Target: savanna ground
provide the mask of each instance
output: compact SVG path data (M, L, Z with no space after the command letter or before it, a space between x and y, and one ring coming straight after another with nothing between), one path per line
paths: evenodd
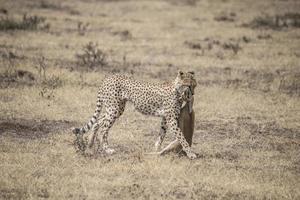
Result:
M300 40L300 2L296 0L269 0L261 1L213 0L118 1L82 0L55 1L45 0L0 0L0 199L198 199L300 199ZM178 69L195 71L198 82L195 98L196 125L192 149L199 154L199 158L191 161L185 157L172 154L160 157L144 155L152 150L159 131L160 119L141 115L128 105L124 114L110 131L110 143L117 151L115 155L86 157L76 151L73 144L74 138L70 131L71 127L83 125L91 116L95 108L97 87L105 75L115 73L131 74L138 79L152 82L173 80ZM164 145L173 138L169 133Z

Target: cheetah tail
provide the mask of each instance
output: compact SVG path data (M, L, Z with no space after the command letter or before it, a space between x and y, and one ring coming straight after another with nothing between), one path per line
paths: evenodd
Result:
M81 128L73 128L72 131L75 135L81 135L89 131L97 120L100 114L102 106L102 102L100 98L100 94L98 94L97 103L96 109L92 117L86 125L85 125Z

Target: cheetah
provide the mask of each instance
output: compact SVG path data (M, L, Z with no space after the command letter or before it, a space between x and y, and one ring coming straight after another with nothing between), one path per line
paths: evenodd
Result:
M81 128L73 128L73 132L78 138L82 138L84 134L92 128L92 132L88 137L85 148L81 149L88 153L92 153L95 140L101 143L103 151L108 154L114 153L113 149L109 148L108 141L108 134L115 121L123 114L126 103L129 102L133 104L136 110L143 114L161 117L161 129L157 140L155 144L156 151L158 151L165 137L167 131L174 133L176 139L170 143L180 143L183 150L190 159L195 159L196 155L191 149L182 132L179 127L178 119L180 114L181 107L184 101L187 101L193 97L196 81L194 78L194 72L185 72L179 71L174 81L169 83L159 84L142 82L125 75L112 75L105 78L100 86L97 97L97 105L94 114L88 123Z

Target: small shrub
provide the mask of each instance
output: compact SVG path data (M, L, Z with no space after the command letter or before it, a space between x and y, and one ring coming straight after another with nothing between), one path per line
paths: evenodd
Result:
M54 98L55 97L54 95L54 91L46 87L42 87L42 88L39 93L39 95L43 98L45 98L49 100Z
M234 22L235 20L236 14L232 12L229 14L222 13L215 17L214 18L215 21L222 22Z
M54 76L48 77L47 72L48 67L49 67L44 56L40 56L37 60L37 65L34 67L37 69L39 77L39 82L44 86L46 86L51 89L55 89L61 86L62 86L62 80L58 77Z
M39 93L40 96L49 100L53 99L55 97L54 93L55 89L56 89L62 86L63 84L62 80L58 77L57 76L53 76L49 78L42 81L41 84L42 87Z
M223 42L218 40L207 38L200 40L186 41L183 43L191 49L197 50L201 50L203 55L205 51L210 51L214 49L215 49L215 51L221 48L221 49L226 50L232 50L234 54L236 54L242 49L239 43L241 42L239 41L243 41L246 43L250 42L250 38L244 36L243 38L237 40L235 39L230 39L229 41L225 41ZM217 52L217 57L222 58L224 57L224 54L220 51Z
M47 72L47 68L49 67L44 56L40 56L36 61L37 63L35 67L37 69L39 77L37 81L37 82L41 87L41 89L39 93L40 96L47 99L52 99L55 97L54 94L55 89L56 89L62 86L63 84L62 80L58 77L56 76L52 76L49 78L46 72Z
M191 49L198 49L198 50L202 49L201 43L196 41L185 41L184 44L186 45Z
M281 76L279 87L279 91L280 91L293 96L297 96L300 97L300 73L295 73L293 74L286 74L285 76Z
M46 79L46 73L47 65L45 59L45 58L46 57L42 56L38 58L37 61L37 65L34 67L37 69L39 76L40 81L45 81Z
M15 81L17 77L16 72L16 63L15 59L17 58L16 54L11 51L8 49L4 49L4 51L2 51L1 50L0 55L5 64L5 70L3 76L4 78L5 76L6 80L11 80Z
M8 10L3 8L0 8L0 13L6 15L8 14Z
M247 37L248 36L244 36L240 39L244 42L247 43L251 42L251 38Z
M94 69L99 66L102 67L106 65L107 64L106 60L107 56L103 51L98 48L98 44L97 43L89 42L88 44L83 47L83 50L82 48L83 53L79 54L76 54L77 64L77 65L82 67L86 66L89 69Z
M119 31L113 32L113 35L117 35L120 36L121 41L124 41L132 39L133 36L132 35L130 31L129 30L125 30L123 31Z
M60 10L62 9L62 6L60 4L56 4L52 3L42 0L43 1L40 1L39 7L43 9L47 9Z
M3 18L0 19L0 30L4 31L13 30L43 30L51 28L49 23L46 23L46 19L47 18L34 15L35 16L27 16L25 13L21 21L11 18L7 17Z
M265 39L264 40L270 39L273 37L269 34L261 34L257 35L257 38L261 40Z
M62 80L58 77L57 76L53 76L47 79L42 81L42 85L46 86L48 88L53 90L58 88L62 86L63 84Z
M281 17L282 20L284 20L286 25L290 27L295 27L300 28L300 13L287 13L282 16Z
M232 50L234 53L235 54L239 53L237 52L242 49L239 44L240 43L236 43L226 42L222 45L223 49L228 50Z
M2 49L4 50L0 49L0 58L2 58L4 60L13 61L11 60L18 59L22 59L26 58L22 55L19 55L15 52L8 49L9 48L6 48Z
M22 79L28 82L36 81L35 80L35 75L34 77L33 73L30 72L25 70L17 70L16 72L16 76L20 79Z
M0 74L0 88L14 87L19 86L30 86L34 85L35 81L35 77L34 74L28 71L24 70L16 70L12 71L5 71L5 72Z
M80 15L80 12L77 10L69 9L69 13L72 15Z
M71 8L72 7L62 5L61 2L54 2L43 0L38 4L36 3L31 4L33 5L31 6L36 8L43 9L44 9L60 11L65 11L71 14L72 15L79 15L80 13L80 12Z
M195 6L197 5L197 1L199 0L169 0L167 1L174 5L176 5L183 6L181 5L188 6Z
M275 25L273 21L273 18L271 16L265 15L267 16L259 16L255 18L248 24L246 25L252 28L266 27L275 28L277 27L274 27Z
M84 36L87 30L89 25L89 23L84 23L80 21L79 23L78 21L77 28L78 34L83 36L83 34Z
M279 30L283 28L291 27L300 28L300 13L288 13L281 15L269 16L271 15L259 16L255 18L250 22L248 24L244 24L244 26L252 28L263 28L268 29Z
M8 48L4 48L3 50L0 50L0 60L1 58L4 66L4 71L0 75L0 88L5 88L13 86L29 85L32 86L35 80L35 76L31 72L24 70L18 69L18 59L23 59L24 57L23 55L19 55L16 51L9 50Z

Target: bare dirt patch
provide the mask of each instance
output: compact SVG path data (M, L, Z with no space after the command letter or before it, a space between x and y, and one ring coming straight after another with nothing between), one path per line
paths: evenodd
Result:
M52 120L38 120L18 119L14 119L6 120L0 119L0 135L17 137L21 138L30 139L36 139L48 136L51 133L56 133L69 129L73 126L74 126L75 122L72 122L64 120L64 121L60 120L56 121Z
M239 159L239 151L244 151L250 149L256 151L270 151L285 154L296 149L300 149L300 132L296 129L282 127L274 121L266 122L259 122L249 117L242 116L229 121L196 121L195 145L199 143L221 146L223 150L208 154L200 155L200 157L209 158L214 158L231 161L235 161ZM226 140L232 140L231 144L224 142Z
M281 127L279 124L274 121L266 122L262 122L256 121L250 117L242 116L235 119L226 121L207 121L203 120L201 121L197 121L196 126L196 130L200 130L209 134L213 133L214 137L219 136L220 138L227 137L225 138L232 137L237 137L237 134L242 131L247 131L252 134L255 135L259 134L265 136L274 136L283 137L289 139L295 139L300 140L300 134L299 130L288 128Z
M28 197L28 195L26 191L19 189L5 189L0 188L0 199L27 199Z
M4 73L0 74L0 88L14 87L21 86L33 86L35 82L36 79L33 73L25 70L16 70L16 71L9 73Z

